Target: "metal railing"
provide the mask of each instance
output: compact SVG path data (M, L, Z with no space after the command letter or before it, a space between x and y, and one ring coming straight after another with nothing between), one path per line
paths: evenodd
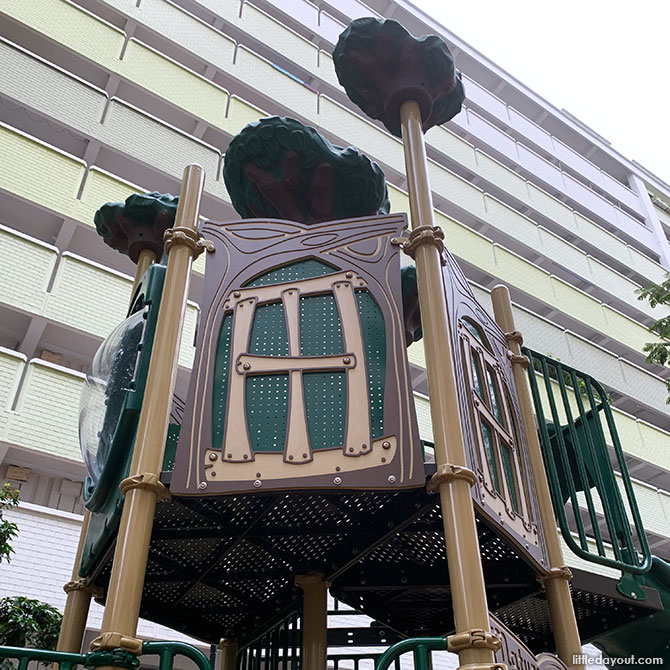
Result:
M651 566L651 556L610 405L608 394L598 382L589 375L529 349L524 349L524 354L530 358L529 376L546 470L557 520L566 544L579 558L629 573L640 574L648 571ZM617 480L612 459L618 470L621 488Z
M393 645L378 659L375 670L388 670L393 662L395 670L400 670L400 658L403 654L411 652L413 656L414 670L431 670L431 651L446 651L448 643L446 637L426 637L424 638L410 638L399 642Z
M17 670L28 670L29 663L34 662L43 665L50 665L61 670L71 670L78 665L87 668L95 668L103 666L125 668L129 670L134 670L140 667L140 661L138 656L124 649L115 649L82 653L73 653L18 647L0 647L0 659L6 659L18 661ZM142 655L159 655L159 670L172 670L175 656L183 656L193 661L197 666L199 670L212 670L209 660L200 650L193 646L182 642L157 641L153 642L144 642L142 648Z

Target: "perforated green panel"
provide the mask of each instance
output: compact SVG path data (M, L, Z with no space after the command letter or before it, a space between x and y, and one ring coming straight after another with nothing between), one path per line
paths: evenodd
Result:
M337 272L337 269L323 262L312 259L306 259L273 270L257 277L243 285L248 287L255 286L263 286L292 281L316 277Z
M215 372L212 387L213 398L212 403L212 444L217 447L222 447L225 425L225 419L230 363L230 355L232 324L232 314L228 314L223 318L215 364Z
M251 332L249 347L249 353L254 354L272 356L289 356L287 331L282 302L277 302L257 307L254 316L254 320Z
M346 373L342 372L334 373L304 373L303 380L308 429L311 448L317 450L342 445L344 441L344 435L346 411Z
M266 452L282 452L285 445L286 430L288 413L288 375L284 374L277 375L263 375L256 377L248 377L246 384L246 398L247 418L250 442L253 451Z
M378 438L384 434L384 393L386 365L386 341L384 320L381 311L373 297L366 291L358 291L356 295L362 328L365 351L370 405L372 438Z
M335 300L332 294L326 295L308 296L300 299L300 305L301 355L308 356L336 355L344 352L340 320Z

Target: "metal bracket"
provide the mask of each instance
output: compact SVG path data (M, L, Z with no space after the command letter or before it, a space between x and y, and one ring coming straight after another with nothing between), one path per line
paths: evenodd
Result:
M156 494L157 500L161 501L171 499L170 491L160 481L158 475L151 473L142 473L125 479L120 482L119 487L124 496L130 489L144 489L152 491Z
M166 230L163 237L165 246L166 253L169 253L171 248L176 245L185 245L190 248L194 259L198 257L205 250L210 253L215 252L215 246L211 241L201 238L199 234L190 228L177 226L173 228Z
M123 650L132 654L138 655L142 654L143 641L139 639L119 633L111 632L106 632L95 638L91 643L91 650L94 652L98 651Z
M518 355L514 354L510 349L507 354L508 359L513 363L511 364L519 364L522 368L526 369L530 366L530 361L528 357L524 355Z
M104 592L102 588L89 584L85 578L78 578L67 583L63 586L63 590L68 594L75 591L86 591L94 598L101 598Z
M500 650L502 645L501 639L496 635L483 629L472 629L472 630L454 634L447 637L448 649L449 652L458 653L463 650L473 648L485 648L496 652ZM488 669L500 667L500 664L487 664L479 666L461 666L461 669L479 667Z
M546 575L538 576L537 580L541 583L554 579L562 579L569 582L573 580L573 574L571 570L566 566L558 566L550 569Z
M427 489L428 493L437 493L441 484L449 482L453 480L460 479L467 481L470 486L474 486L477 482L477 475L471 470L464 466L446 463L438 466L436 472L431 478L427 485Z
M630 573L622 572L622 576L617 585L617 590L622 594L629 598L639 601L643 601L647 599L647 595L640 583L636 581Z
M444 232L439 226L420 226L411 231L408 240L401 244L405 253L415 260L416 250L419 246L426 244L434 246L438 249L441 259L442 265L446 265L446 259L444 255Z
M523 337L520 332L515 330L515 331L508 332L504 334L507 342L510 343L518 343L521 347L523 344Z

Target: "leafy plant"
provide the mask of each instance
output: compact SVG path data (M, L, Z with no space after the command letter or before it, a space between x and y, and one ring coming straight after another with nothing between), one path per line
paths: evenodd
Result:
M4 558L9 563L11 554L14 551L10 543L12 539L18 534L18 528L16 524L3 519L3 511L19 505L19 492L11 487L9 483L5 483L0 489L0 564Z
M643 350L647 355L647 362L662 365L670 365L670 316L666 316L654 322L648 330L652 333L659 336L663 341L659 342L649 342L644 345ZM647 300L652 308L661 305L670 306L670 273L661 284L653 283L646 287L637 290L638 300ZM665 381L669 394L666 402L670 405L670 380Z
M61 613L52 605L20 596L0 598L0 645L20 647L31 647L49 650L56 649L62 618Z

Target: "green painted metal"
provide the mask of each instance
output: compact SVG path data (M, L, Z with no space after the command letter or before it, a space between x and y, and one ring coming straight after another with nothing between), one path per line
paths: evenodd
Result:
M585 560L621 570L625 573L642 574L651 568L651 555L644 530L606 391L591 376L531 350L523 349L530 360L529 379L539 427L539 434L555 513L565 541L574 553ZM618 589L628 597L643 598L645 593L631 586L630 580L624 578ZM607 444L612 447L616 464L623 484L623 496L618 485ZM566 509L566 502L571 502L571 520L577 532L578 540L573 537ZM588 520L586 524L579 512L580 503L586 505ZM601 515L608 531L605 537L599 525ZM595 541L597 553L589 549L589 535ZM609 552L606 543L612 548Z
M118 488L121 480L127 476L132 456L136 430L143 399L165 275L165 266L155 263L147 271L141 281L128 313L128 317L142 310L145 323L132 382L125 389L109 448L109 452L98 482L94 485L91 479L87 478L84 494L85 505L92 513L80 568L80 573L83 577L90 573L99 558L106 551L116 534L122 510L123 496Z
M159 670L172 670L175 656L182 656L189 659L195 663L199 670L212 670L210 662L206 655L195 647L189 644L181 642L165 641L154 641L152 642L144 642L142 648L142 655L159 655Z
M396 663L397 668L398 659L405 653L413 653L414 663L415 670L431 670L430 663L430 656L432 651L447 651L447 637L426 637L424 638L410 638L399 642L393 645L385 652L381 656L376 663L375 670L387 670L391 667L391 663Z
M134 654L121 648L85 653L71 653L20 647L0 647L0 658L11 659L18 661L18 670L27 670L30 662L35 661L41 664L58 666L59 670L69 670L78 665L88 668L94 668L105 666L124 668L131 670L136 670L140 665L140 659ZM172 670L175 656L183 656L193 661L197 666L199 670L212 670L209 660L200 650L186 643L166 641L143 642L142 655L160 655L159 670Z

